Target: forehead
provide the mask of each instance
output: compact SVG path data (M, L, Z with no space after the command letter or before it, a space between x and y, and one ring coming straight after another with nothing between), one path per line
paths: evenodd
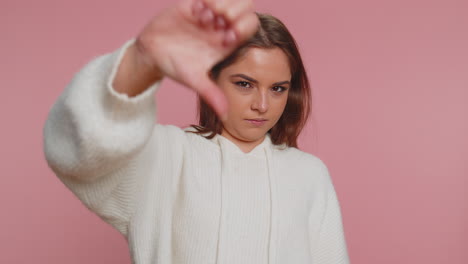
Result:
M270 80L274 82L279 81L290 80L291 76L289 62L287 55L279 48L268 48L270 49L252 47L247 50L237 61L223 70L223 73L228 75L238 73L244 73L260 81L268 81Z

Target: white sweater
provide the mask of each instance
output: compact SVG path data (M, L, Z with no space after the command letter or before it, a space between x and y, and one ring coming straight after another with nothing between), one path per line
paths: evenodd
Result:
M127 239L133 264L345 264L349 263L339 203L327 167L320 159L295 148L273 145L269 137L249 153L244 153L232 142L220 135L210 140L174 126L155 124L155 93L161 82L156 83L135 98L116 92L111 85L126 48L135 40L131 40L114 52L98 57L85 66L73 79L52 107L44 128L44 151L48 164L58 177L88 208L114 227Z

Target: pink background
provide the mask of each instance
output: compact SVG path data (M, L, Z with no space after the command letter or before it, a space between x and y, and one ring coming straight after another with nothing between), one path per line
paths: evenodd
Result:
M341 203L345 230L351 261L356 264L435 263L468 264L468 204L467 200L468 148L468 0L404 0L384 1L368 0L306 1L292 0L284 1L258 0L257 11L271 13L283 20L298 40L312 83L314 99L313 116L300 140L302 149L318 156L328 165ZM171 1L63 0L47 0L37 1L3 0L0 4L1 59L0 68L1 101L0 106L1 129L0 242L0 263L131 263L125 240L120 234L87 210L55 177L44 161L42 150L42 128L50 107L77 70L95 56L112 51L136 34L148 20ZM195 122L195 96L186 89L167 81L158 95L160 122L185 125Z

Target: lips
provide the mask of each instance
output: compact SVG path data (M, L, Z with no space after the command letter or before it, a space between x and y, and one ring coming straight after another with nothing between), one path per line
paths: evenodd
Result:
M267 119L261 118L255 118L253 119L247 119L245 120L254 121L267 121Z
M246 121L247 121L251 124L255 126L260 126L264 124L265 122L266 124L267 119L261 118L256 118L252 119L246 119Z

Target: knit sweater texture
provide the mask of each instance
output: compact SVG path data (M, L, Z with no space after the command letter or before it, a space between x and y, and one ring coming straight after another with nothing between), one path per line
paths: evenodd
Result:
M284 145L273 145L269 135L249 153L244 153L231 141L219 134L211 140L176 126L157 124L155 94L161 85L160 80L134 98L115 91L112 84L126 49L133 43L133 38L113 52L95 58L76 74L52 107L44 127L44 153L49 166L65 186L70 189L85 206L121 233L128 242L132 263L141 264L348 264L349 260L343 228L339 202L327 167L318 157Z

